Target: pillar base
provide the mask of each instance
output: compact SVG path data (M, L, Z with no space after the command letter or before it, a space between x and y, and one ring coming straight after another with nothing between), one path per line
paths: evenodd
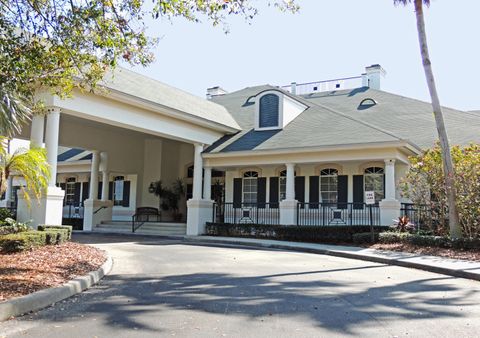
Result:
M109 201L95 200L88 199L84 201L84 214L83 231L92 231L92 229L103 221L108 221L112 220L113 201Z
M390 226L394 224L394 221L398 220L400 216L401 203L397 200L389 200L385 199L381 201L380 201L379 205L380 209L380 219L381 225L386 225Z
M63 201L65 193L60 187L48 187L46 191L38 201L32 198L29 204L20 190L18 193L17 220L20 222L29 222L32 227L36 228L40 225L44 224L49 225L62 225L63 209Z
M297 209L298 201L296 200L284 200L279 203L280 213L280 224L283 225L295 225L297 222Z
M198 236L206 233L205 232L206 222L211 222L213 215L213 206L214 202L210 200L197 200L191 199L187 201L187 235L192 236Z

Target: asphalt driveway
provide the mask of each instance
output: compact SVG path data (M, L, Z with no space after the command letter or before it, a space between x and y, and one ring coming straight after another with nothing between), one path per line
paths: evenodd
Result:
M108 251L114 259L114 267L111 273L96 287L42 311L0 324L0 337L155 337L166 336L189 337L322 337L350 336L377 337L477 337L480 331L480 283L412 269L321 255L274 250L265 250L228 246L197 245L180 241L135 237L96 235L76 235L75 240L93 244Z

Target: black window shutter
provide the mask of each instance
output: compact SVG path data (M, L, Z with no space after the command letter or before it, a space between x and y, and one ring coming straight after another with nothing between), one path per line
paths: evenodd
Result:
M62 190L65 191L66 191L66 183L60 183L59 185ZM65 194L63 201L63 205L66 205L66 196Z
M76 182L75 184L74 199L74 204L75 206L79 206L80 202L80 196L81 184L80 182Z
M87 199L89 198L89 182L83 182L82 185L82 202Z
M123 195L122 206L125 207L129 207L130 203L130 181L124 181L123 184Z
M113 200L113 184L114 184L113 182L109 182L108 198L108 200Z
M234 178L233 185L233 207L236 208L241 208L242 200L242 178Z
M354 175L353 178L353 204L354 202L353 208L356 209L363 209L364 197L364 180L363 175Z
M296 176L295 179L295 199L300 202L303 203L305 202L305 177L303 176Z
M348 204L348 176L346 175L339 175L338 177L337 190L337 196L338 208L341 209L346 209Z
M310 176L309 179L309 203L311 203L309 206L310 209L318 209L319 198L320 194L319 183L319 176Z
M269 197L270 208L278 208L279 206L279 178L277 177L270 177Z
M99 183L98 181L98 190L97 194L98 196L97 195L98 200L101 200L102 188L103 184L101 183L104 183L100 181Z
M265 208L266 204L266 179L265 177L261 177L257 179L257 200L258 208Z

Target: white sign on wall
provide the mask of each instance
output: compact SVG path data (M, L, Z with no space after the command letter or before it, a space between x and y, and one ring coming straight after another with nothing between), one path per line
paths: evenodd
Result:
M373 191L365 191L365 202L368 206L369 205L375 204L375 192Z

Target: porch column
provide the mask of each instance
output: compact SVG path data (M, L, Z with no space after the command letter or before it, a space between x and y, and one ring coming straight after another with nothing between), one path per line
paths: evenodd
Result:
M396 199L395 188L395 159L389 159L385 160L385 199L388 200L394 200Z
M203 168L202 161L203 163L201 154L203 150L203 145L201 144L195 144L194 147L194 170L192 199L194 200L198 200L202 199L202 170Z
M47 189L42 195L39 201L33 201L31 206L25 200L22 194L18 194L17 220L23 222L32 220L32 225L35 227L41 224L54 225L62 225L64 191L60 188L56 187L57 165L60 113L60 108L53 107L48 109L45 138L45 146L47 154L47 161L50 167L50 176ZM43 134L44 116L36 116L32 119L31 146L41 146L43 142Z
M60 108L51 108L47 116L46 132L45 139L45 144L47 155L47 160L50 167L50 174L49 187L56 187L57 166L58 146L59 132L60 112Z
M385 159L385 198L379 203L380 209L380 217L381 225L392 225L395 219L396 221L400 215L401 204L396 198L395 175L395 159Z
M203 188L203 198L206 200L211 200L211 178L212 168L210 167L205 167L204 169Z
M295 164L291 163L287 163L286 166L286 200L294 200L295 198L295 173L294 175Z
M90 182L90 192L89 199L92 200L98 200L98 180L99 170L100 158L100 154L98 151L94 150L92 153L91 173Z
M280 224L285 225L292 225L296 224L297 212L297 207L298 201L295 200L295 163L286 163L286 199L280 202Z
M203 144L194 144L194 167L193 188L192 199L187 201L187 235L193 236L197 236L205 233L206 223L212 221L213 203L207 194L210 190L210 183L205 192L205 198L202 200L202 167L203 163L202 158ZM211 181L211 168L205 168L205 185L207 181Z
M42 147L43 145L44 133L44 126L45 116L43 115L34 115L32 118L31 126L30 141L30 147Z
M102 170L102 187L101 200L103 201L107 201L108 199L109 187L109 182L108 161L108 154L105 152L101 152L100 155Z
M95 150L92 153L91 173L90 182L90 198L84 201L84 216L83 231L91 231L99 224L104 221L112 221L113 202L108 200L103 200L104 196L108 197L108 173L106 170L106 162L102 163L102 170L104 181L105 183L105 176L106 174L106 183L102 184L102 200L98 199L98 184L101 155L99 151ZM102 161L106 158L104 154L102 157Z

